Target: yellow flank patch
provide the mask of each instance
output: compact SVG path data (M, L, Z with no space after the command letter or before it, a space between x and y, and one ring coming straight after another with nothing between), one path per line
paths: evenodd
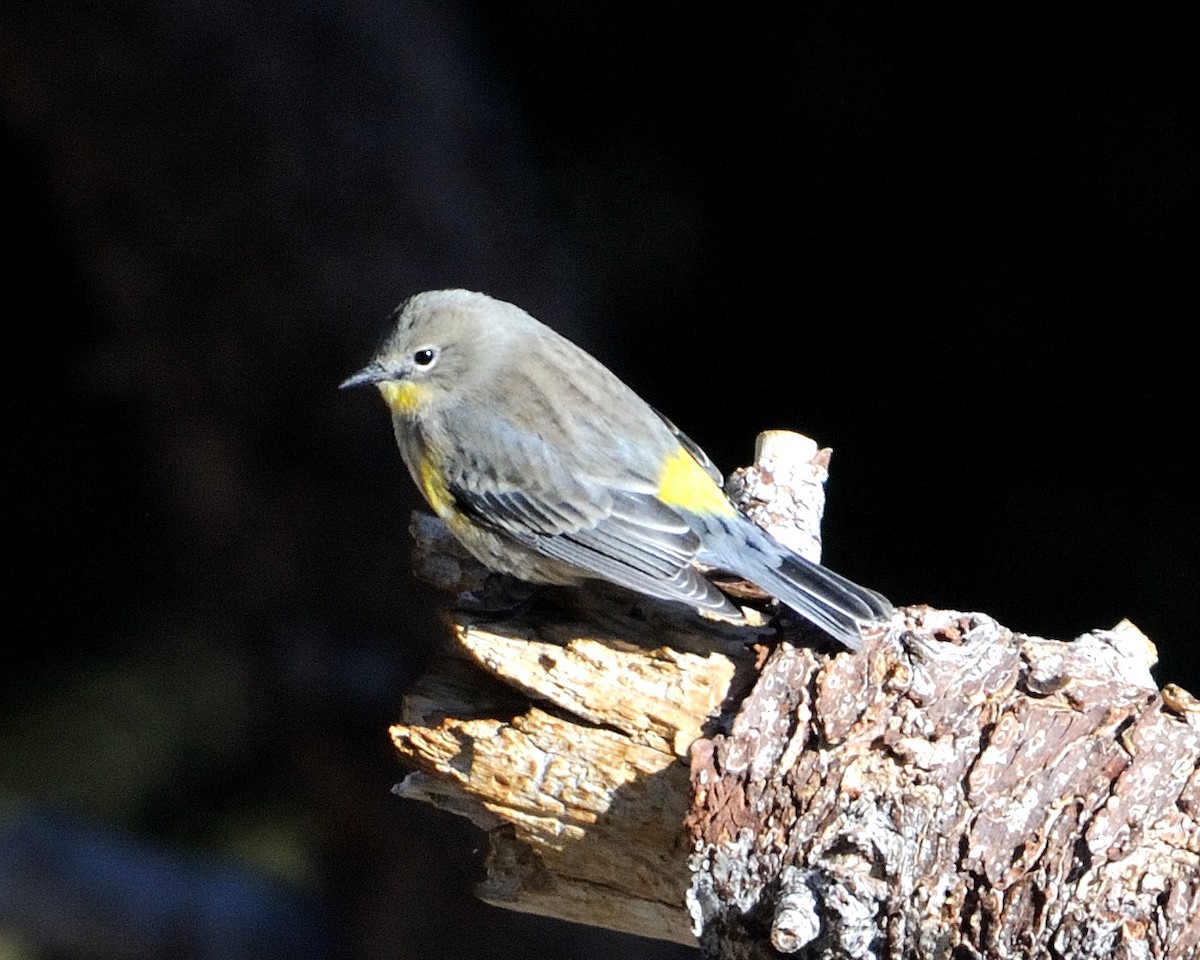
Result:
M423 401L424 388L410 381L383 380L376 384L386 403L393 412L405 414L413 413Z
M418 470L418 483L423 494L430 505L439 516L446 518L455 514L455 499L449 491L441 474L430 459L421 459Z
M666 461L660 474L657 495L663 503L697 514L712 514L726 516L734 514L735 510L722 491L705 470L683 447L679 447Z

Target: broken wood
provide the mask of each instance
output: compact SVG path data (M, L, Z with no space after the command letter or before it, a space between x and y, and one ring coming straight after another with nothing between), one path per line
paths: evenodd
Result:
M501 906L703 947L713 957L1117 957L1185 958L1200 955L1200 704L1179 688L1154 686L1152 644L1129 623L1066 643L1013 633L986 616L908 607L869 633L859 654L822 652L821 636L785 620L750 628L710 622L618 591L558 591L557 604L535 599L520 617L452 614L452 649L408 695L392 740L413 771L396 791L468 817L488 832L490 850L481 898ZM731 479L729 489L763 522L788 526L796 548L817 553L827 451L786 440L761 444L759 463ZM417 517L418 566L430 578L485 605L501 605L508 584L478 567L433 518ZM777 462L780 450L806 450L804 464Z

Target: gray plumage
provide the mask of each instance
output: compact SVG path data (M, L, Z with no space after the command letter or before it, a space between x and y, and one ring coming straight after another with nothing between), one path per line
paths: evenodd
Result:
M762 587L849 647L859 647L859 624L887 616L892 607L880 596L794 554L734 510L719 491L720 476L701 450L594 358L517 307L475 292L448 290L417 294L396 309L396 327L372 363L343 384L376 383L391 409L398 446L415 482L465 547L491 568L534 582L574 583L600 578L641 593L734 617L738 609L694 567L696 561L726 569ZM666 500L664 477L668 462L685 473L688 506Z

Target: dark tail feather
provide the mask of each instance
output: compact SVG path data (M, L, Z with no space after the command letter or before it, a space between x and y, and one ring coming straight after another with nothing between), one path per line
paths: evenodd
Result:
M885 618L891 614L892 606L884 597L796 554L787 554L776 569L766 568L756 582L796 612L815 623L848 648L857 650L861 647L860 624Z
M848 648L856 650L861 648L860 625L889 617L894 607L878 592L862 587L832 571L789 550L747 520L741 529L724 531L725 536L705 539L706 547L717 547L712 551L720 565L765 589L794 611L814 623Z
M895 608L890 601L877 591L859 585L823 566L814 563L797 554L788 553L784 558L779 573L789 581L804 584L816 581L830 585L835 592L854 599L850 602L857 605L856 614L861 619L870 621L889 618Z

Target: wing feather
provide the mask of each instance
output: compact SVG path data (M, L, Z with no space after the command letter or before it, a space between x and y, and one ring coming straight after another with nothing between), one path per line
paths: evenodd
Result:
M725 596L691 565L700 547L699 537L682 515L646 491L612 490L577 477L564 481L551 498L535 488L478 490L461 481L448 486L460 510L480 525L509 536L526 547L637 592L727 613L737 613Z
M556 382L558 389L577 390L570 415L541 379L510 370L505 389L519 392L537 417L497 419L486 405L458 409L453 421L446 420L429 443L441 452L438 458L457 508L478 524L529 549L638 592L737 615L735 607L692 566L701 543L687 516L657 499L657 468L686 441L607 372L601 375L590 369ZM585 363L564 340L561 364Z

